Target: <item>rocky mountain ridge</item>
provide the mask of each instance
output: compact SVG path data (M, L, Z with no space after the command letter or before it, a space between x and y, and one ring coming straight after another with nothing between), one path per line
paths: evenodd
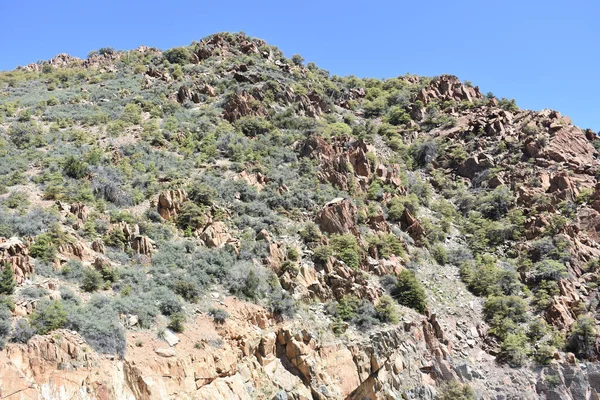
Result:
M520 110L512 100L498 99L449 74L433 78L404 76L384 81L334 76L296 55L288 60L277 48L242 34L221 33L167 52L144 47L124 53L102 48L84 60L65 55L0 74L1 189L0 258L3 262L0 336L7 342L0 355L0 398L201 399L600 399L597 334L600 194L597 134L577 127L559 112Z

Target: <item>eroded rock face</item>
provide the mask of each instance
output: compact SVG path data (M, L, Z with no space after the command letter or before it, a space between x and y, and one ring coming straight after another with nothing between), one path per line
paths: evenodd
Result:
M83 399L87 392L98 398L106 399L115 398L105 391L105 384L100 377L90 373L91 370L98 371L101 363L99 356L86 345L84 340L78 335L66 330L59 330L52 336L35 336L26 345L18 344L12 344L4 351L0 352L0 395L4 398L29 398L36 399L40 398L57 399L62 398Z
M580 169L593 166L594 158L597 154L596 151L579 128L571 126L567 126L561 128L554 136L551 140L544 154L552 160L558 162L563 162L577 169Z
M91 243L91 247L94 251L98 253L105 254L106 250L104 242L103 243L102 239L96 239Z
M58 248L59 258L60 261L65 261L74 257L83 260L88 258L91 256L91 252L85 243L81 242L70 242L61 244Z
M401 217L400 223L403 230L407 232L416 242L420 242L425 236L425 230L417 219L405 208Z
M131 247L135 253L144 255L148 256L151 255L156 246L153 240L148 237L143 235L139 235L134 238L131 242Z
M198 233L199 238L204 242L207 247L214 248L218 248L222 247L226 244L232 244L237 241L229 234L227 227L222 221L216 221L206 226L202 231Z
M12 268L17 284L22 284L25 279L34 272L34 266L31 257L30 258L28 247L19 239L14 237L8 239L4 238L0 238L0 265L3 263L7 263Z
M171 190L165 191L160 193L158 199L157 210L161 217L167 220L171 220L176 217L178 212L183 204L188 198L187 192L181 188L177 190Z
M235 176L233 180L243 180L248 183L248 185L255 187L259 190L262 190L269 181L269 178L260 172L249 172L245 170Z
M325 205L318 215L317 214L316 222L320 227L322 231L329 233L336 233L341 234L350 232L357 233L356 226L356 208L349 199L336 198Z
M399 165L386 166L369 158L369 154L373 156L376 152L374 147L368 144L363 140L353 140L344 136L334 138L330 143L318 136L314 135L305 140L298 149L300 157L308 157L319 161L319 170L317 175L321 181L328 182L342 190L366 191L373 180L379 178L386 184L396 187L400 193L404 192L400 176Z

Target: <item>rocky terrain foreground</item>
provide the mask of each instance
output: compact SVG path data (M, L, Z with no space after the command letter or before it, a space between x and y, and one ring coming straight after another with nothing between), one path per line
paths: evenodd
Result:
M451 75L429 78L409 75L383 80L333 76L297 55L287 59L277 48L243 34L218 33L188 46L165 51L144 47L125 52L103 47L84 60L63 54L0 75L0 399L358 399L529 399L600 400L598 325L600 250L600 140L595 132L580 129L556 110L521 110L513 100L501 99Z

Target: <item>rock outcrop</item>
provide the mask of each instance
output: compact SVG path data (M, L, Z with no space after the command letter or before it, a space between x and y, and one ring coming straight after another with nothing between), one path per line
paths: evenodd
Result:
M22 284L25 279L34 272L34 266L31 258L29 255L28 247L19 239L14 237L8 239L4 238L0 238L0 265L6 263L13 271L17 284Z
M163 218L167 220L171 220L176 217L178 212L183 204L188 198L187 192L181 188L177 190L170 190L162 192L159 195L157 203L157 211L161 216Z
M316 222L320 227L322 231L333 234L336 233L341 234L350 232L358 234L356 227L356 208L349 199L336 198L325 205L316 218Z

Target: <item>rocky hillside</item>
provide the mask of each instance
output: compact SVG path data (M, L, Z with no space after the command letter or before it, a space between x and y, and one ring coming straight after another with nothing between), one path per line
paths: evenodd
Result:
M383 80L333 76L297 55L288 60L276 47L242 34L219 33L184 47L163 51L145 47L123 52L104 47L81 60L66 54L0 74L0 348L0 399L446 399L600 399L599 331L600 205L598 135L581 129L557 111L520 110L514 100L501 99L451 75L429 78L409 75Z

